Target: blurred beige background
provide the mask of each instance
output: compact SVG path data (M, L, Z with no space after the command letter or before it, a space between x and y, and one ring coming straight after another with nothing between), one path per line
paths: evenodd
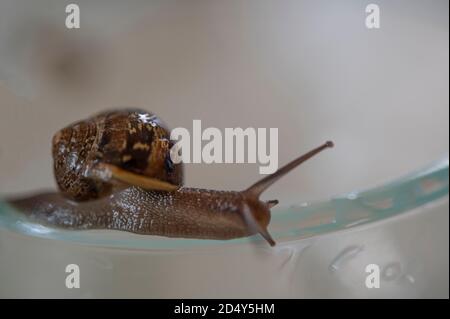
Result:
M0 194L5 195L54 187L50 149L51 136L61 127L103 109L120 106L138 106L157 113L172 127L180 126L191 128L193 119L201 119L204 127L279 127L279 161L280 165L328 139L335 141L336 147L297 170L270 189L265 196L289 202L320 199L345 192L373 186L395 178L448 155L449 135L449 102L448 1L375 1L381 8L381 29L367 30L364 23L368 1L231 0L223 1L77 1L81 10L81 29L65 30L65 1L22 1L0 0ZM186 184L191 186L224 189L242 189L260 178L257 165L187 165Z

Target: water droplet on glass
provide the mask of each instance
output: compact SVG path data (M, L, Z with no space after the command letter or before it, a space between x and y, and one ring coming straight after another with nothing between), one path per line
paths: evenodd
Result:
M332 261L329 266L329 271L333 273L337 271L347 262L351 259L355 257L361 252L363 251L363 246L349 246L340 252Z
M391 281L396 279L401 275L402 271L402 267L400 263L396 262L392 263L391 263L385 266L382 272L382 278L387 281Z
M415 283L415 278L411 275L407 274L406 276L405 274L405 278L408 282L412 283Z
M357 192L352 192L348 194L347 193L347 198L350 200L354 200L358 198L358 196Z

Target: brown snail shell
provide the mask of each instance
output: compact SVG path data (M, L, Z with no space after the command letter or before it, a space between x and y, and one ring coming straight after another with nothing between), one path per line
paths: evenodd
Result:
M58 187L65 196L78 201L87 200L101 197L111 192L113 187L119 185L108 180L107 174L102 178L102 170L98 165L99 163L110 164L133 173L167 182L181 187L183 180L183 170L181 164L173 164L170 158L170 149L174 143L170 139L170 132L159 118L149 112L138 109L123 109L103 112L92 117L72 124L62 129L55 134L52 141L52 150L54 165L54 173Z

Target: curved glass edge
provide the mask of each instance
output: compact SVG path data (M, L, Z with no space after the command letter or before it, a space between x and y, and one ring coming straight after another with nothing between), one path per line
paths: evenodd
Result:
M269 229L278 244L284 244L306 238L346 229L382 220L405 213L419 207L433 202L447 196L449 192L449 160L446 158L435 163L426 168L398 179L390 183L364 191L352 192L331 199L327 201L312 203L304 203L287 207L281 207L272 210L272 219ZM82 244L113 248L165 250L220 246L232 246L244 243L264 241L258 236L224 241L175 238L168 238L155 236L139 235L123 232L106 230L102 231L70 231L51 228L31 223L21 214L4 202L0 201L0 228L30 236L67 241Z

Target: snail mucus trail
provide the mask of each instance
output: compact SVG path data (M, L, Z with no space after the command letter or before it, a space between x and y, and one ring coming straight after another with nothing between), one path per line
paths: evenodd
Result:
M222 191L183 187L183 170L181 164L173 164L170 159L170 148L173 144L168 130L160 119L152 114L140 109L125 109L104 112L85 120L74 123L56 133L53 140L54 173L60 192L40 193L26 197L11 199L7 201L34 222L50 226L76 230L89 229L112 229L147 235L205 239L230 239L249 236L260 233L272 247L275 243L267 229L271 218L270 210L278 200L263 201L258 198L273 183L302 163L333 144L329 141L301 156L242 191Z

